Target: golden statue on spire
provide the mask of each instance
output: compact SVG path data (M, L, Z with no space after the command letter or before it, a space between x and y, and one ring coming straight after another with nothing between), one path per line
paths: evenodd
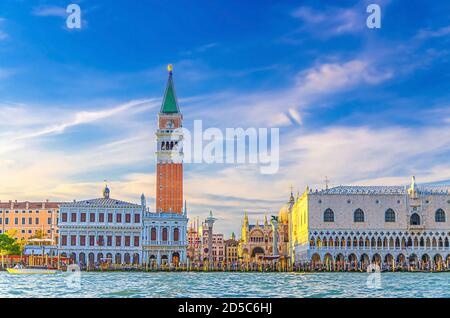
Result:
M173 65L172 64L168 64L167 69L169 73L172 73L173 71Z

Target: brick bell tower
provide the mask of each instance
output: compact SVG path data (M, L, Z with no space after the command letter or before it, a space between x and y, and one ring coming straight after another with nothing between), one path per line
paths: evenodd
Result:
M181 130L183 117L179 108L173 81L173 66L168 64L168 69L169 75L162 105L158 117L158 129L156 133L157 139L157 167L156 212L165 212L183 214L183 152L182 143L183 135Z

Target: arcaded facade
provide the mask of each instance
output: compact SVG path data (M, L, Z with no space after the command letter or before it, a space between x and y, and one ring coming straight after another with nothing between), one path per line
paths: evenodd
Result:
M319 191L308 190L298 197L292 209L292 240L291 244L293 261L297 263L307 261L318 263L359 264L375 263L390 266L397 264L419 264L423 266L438 266L450 262L450 223L448 219L450 208L450 187L442 186L418 186L414 178L409 186L341 186Z

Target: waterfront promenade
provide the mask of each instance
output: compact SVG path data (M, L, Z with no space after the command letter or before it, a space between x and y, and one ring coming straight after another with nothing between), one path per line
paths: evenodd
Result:
M102 271L132 271L155 272L311 272L365 272L369 271L392 272L450 272L450 267L446 263L438 264L409 264L405 263L401 264L383 264L379 266L375 264L363 264L359 263L355 264L336 264L332 263L326 264L319 264L305 263L293 266L277 264L245 263L239 263L232 265L218 265L210 266L200 263L198 264L165 264L158 266L149 264L139 265L108 265L110 266L95 265L87 266L83 265L79 268L83 271L97 272Z

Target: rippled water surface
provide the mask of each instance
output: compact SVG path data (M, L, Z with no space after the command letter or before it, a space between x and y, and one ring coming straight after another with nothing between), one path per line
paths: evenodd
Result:
M290 273L157 273L150 272L146 273L115 272L111 273L81 273L80 284L65 273L54 275L12 275L5 272L0 272L0 296L5 297L446 297L450 297L450 273L381 273L381 288L373 289L367 287L368 273L314 273L310 274Z

